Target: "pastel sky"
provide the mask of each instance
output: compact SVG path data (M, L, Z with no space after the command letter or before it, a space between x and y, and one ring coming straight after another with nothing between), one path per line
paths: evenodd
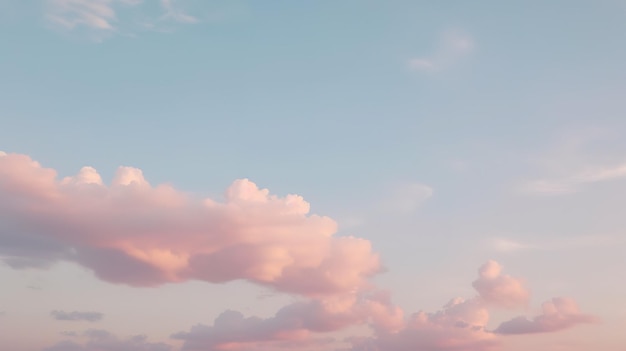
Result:
M626 2L621 0L485 1L352 0L332 1L164 0L0 0L0 344L3 350L26 351L625 351L626 339L626 41Z

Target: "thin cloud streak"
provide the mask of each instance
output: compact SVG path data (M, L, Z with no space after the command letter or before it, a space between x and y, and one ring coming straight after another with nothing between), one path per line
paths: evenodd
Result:
M581 191L584 186L590 184L626 178L626 164L621 164L611 167L602 167L592 168L582 171L570 176L556 179L542 179L530 181L522 184L518 189L524 193L544 195L562 195L569 194Z
M104 318L104 314L99 312L78 312L80 311L66 312L57 310L51 311L51 315L55 320L62 321L81 321L96 322L101 320Z
M563 250L582 249L607 247L626 244L626 237L619 235L584 235L586 236L567 237L561 238L537 240L533 242L523 242L507 238L493 238L486 243L487 247L491 250L502 253L510 253L528 251L556 251Z

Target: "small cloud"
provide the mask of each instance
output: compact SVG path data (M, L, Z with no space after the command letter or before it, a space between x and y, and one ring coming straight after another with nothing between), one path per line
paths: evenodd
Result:
M498 334L528 334L553 332L568 329L579 324L585 324L598 323L600 319L591 315L581 313L575 301L569 298L555 298L542 304L542 313L532 319L521 316L502 323L494 332Z
M489 304L506 308L511 308L524 307L528 304L530 297L530 293L521 280L502 273L502 266L497 262L490 260L479 268L479 278L473 282L473 286L479 294L482 299Z
M122 34L133 36L134 30L148 30L162 32L171 32L173 28L162 28L162 21L181 23L198 23L199 19L183 11L178 0L160 0L160 10L155 13L149 13L150 8L142 5L148 3L141 0L45 0L47 5L45 16L49 22L59 28L70 31L81 28L88 31L89 35L98 41L115 34ZM138 11L134 16L126 16L131 9Z
M532 242L522 242L506 238L493 238L487 241L488 248L499 253L510 253L522 251L535 251L539 250L546 251L554 251L570 249L585 249L597 247L598 248L626 244L626 239L621 235L597 235L589 235L560 237L547 239L536 240Z
M115 29L113 23L118 19L114 7L115 2L127 5L136 5L140 2L135 1L121 0L114 1L110 0L47 0L48 10L47 17L50 21L67 29L73 29L77 27L82 26L92 29L110 31Z
M383 204L384 208L392 212L405 213L409 213L414 211L427 200L432 197L434 190L430 187L421 183L411 182L395 185L391 190L388 199Z
M176 4L178 2L175 0L161 0L161 4L165 12L162 18L172 20L176 22L187 23L195 23L199 22L198 18L197 18L186 13Z
M523 193L546 195L562 195L574 193L580 191L584 185L626 178L626 164L621 164L611 167L588 167L586 170L577 172L569 176L552 179L542 179L530 181L521 184L518 188Z
M473 39L467 34L460 31L449 30L442 34L437 48L433 54L429 56L413 58L408 61L408 68L413 71L430 72L437 72L443 70L457 62L461 58L473 50L475 45Z
M55 310L51 312L51 316L55 319L61 321L81 321L96 322L101 320L105 316L101 313L97 312L80 312L76 311L72 312L67 312Z
M436 67L435 63L431 59L417 58L418 59L413 59L409 60L409 67L411 70L422 71L434 71Z
M557 134L552 146L538 155L533 155L529 159L532 164L539 168L545 175L525 179L515 185L514 191L523 194L558 196L577 193L594 184L612 181L622 180L626 178L626 163L623 146L619 143L620 139L619 128L610 129L589 127L569 130Z
M468 171L470 168L470 164L469 162L464 160L455 159L447 162L446 165L448 168L455 172L462 173Z
M533 246L514 241L509 239L503 238L495 238L490 240L489 245L494 251L505 253L509 253L514 252L531 249L536 248Z

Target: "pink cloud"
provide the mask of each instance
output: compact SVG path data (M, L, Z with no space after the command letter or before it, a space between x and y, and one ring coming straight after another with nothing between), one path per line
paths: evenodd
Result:
M489 318L489 314L483 303L477 299L466 300L459 298L451 300L440 312L428 313L421 311L410 316L401 330L391 333L379 333L376 337L370 338L352 339L353 351L398 351L429 350L433 351L446 350L468 350L477 351L497 349L499 342L496 335L485 330L485 326Z
M315 337L315 333L326 333L340 330L350 326L367 323L376 330L388 332L396 330L402 326L403 320L402 310L392 305L386 294L376 293L367 295L360 295L350 294L319 300L297 302L282 308L272 318L245 317L240 312L228 310L224 312L217 318L212 326L202 325L196 325L187 332L181 332L174 334L172 338L184 341L183 350L236 350L247 349L252 345L282 345L297 344L306 345L311 342L320 339Z
M145 178L141 170L130 167L120 167L110 185L106 185L94 167L85 167L75 176L58 179L56 171L43 167L26 155L0 153L0 259L15 268L44 267L62 260L75 262L90 269L103 280L135 286L149 286L195 280L219 283L243 279L284 292L302 295L305 300L286 306L269 318L245 317L237 311L226 311L210 326L200 324L171 336L184 342L183 350L244 350L262 347L311 347L329 345L333 342L318 336L357 325L369 325L373 331L373 337L351 339L354 351L470 350L485 351L499 348L500 334L517 334L555 331L594 321L594 317L580 313L575 303L567 299L555 299L543 305L543 313L531 320L521 317L503 323L493 333L486 329L492 307L517 308L528 305L530 294L521 280L502 273L502 265L491 260L479 268L479 277L472 283L478 294L468 299L454 298L440 310L432 313L420 311L405 318L403 310L392 303L389 294L379 292L367 279L381 271L381 264L369 241L354 237L336 237L337 225L332 219L309 213L309 204L297 195L275 196L246 179L235 181L226 191L223 200L197 198L165 184L153 186ZM84 350L97 347L114 350L125 345L137 350L168 349L167 345L147 343L142 339L119 340L107 334L102 337L91 336L82 344L67 342L49 350L66 349Z
M479 272L479 278L471 284L476 289L480 296L486 303L505 308L513 308L527 306L530 298L530 293L525 287L522 281L516 278L501 273L502 269L501 264L491 260L480 267Z
M524 334L553 332L570 328L579 324L589 324L598 322L598 318L591 315L581 313L575 301L569 298L555 298L542 304L542 313L531 320L525 317L521 316L505 322L500 325L495 331L495 333L502 334Z
M297 195L275 196L246 179L237 180L227 189L224 201L194 198L166 184L151 186L140 169L120 166L110 186L105 185L95 169L85 166L76 176L57 179L56 171L42 166L25 155L0 153L0 214L8 230L0 232L0 256L15 267L40 266L63 259L74 261L93 270L99 278L112 282L140 286L149 286L195 279L217 283L240 279L244 279L282 291L311 296L319 296L358 290L366 284L366 279L380 271L380 262L369 241L353 237L333 237L338 225L331 218L309 214L309 204Z

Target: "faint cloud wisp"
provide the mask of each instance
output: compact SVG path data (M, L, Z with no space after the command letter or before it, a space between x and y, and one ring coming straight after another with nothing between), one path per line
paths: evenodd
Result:
M457 62L461 58L471 52L475 46L473 39L468 34L458 31L449 30L443 33L437 48L433 54L428 56L412 58L408 62L408 66L410 70L414 71L435 73L441 71Z
M80 311L67 312L56 310L51 312L51 316L55 319L61 321L81 321L96 322L102 320L104 316L102 313L96 312L78 312Z

